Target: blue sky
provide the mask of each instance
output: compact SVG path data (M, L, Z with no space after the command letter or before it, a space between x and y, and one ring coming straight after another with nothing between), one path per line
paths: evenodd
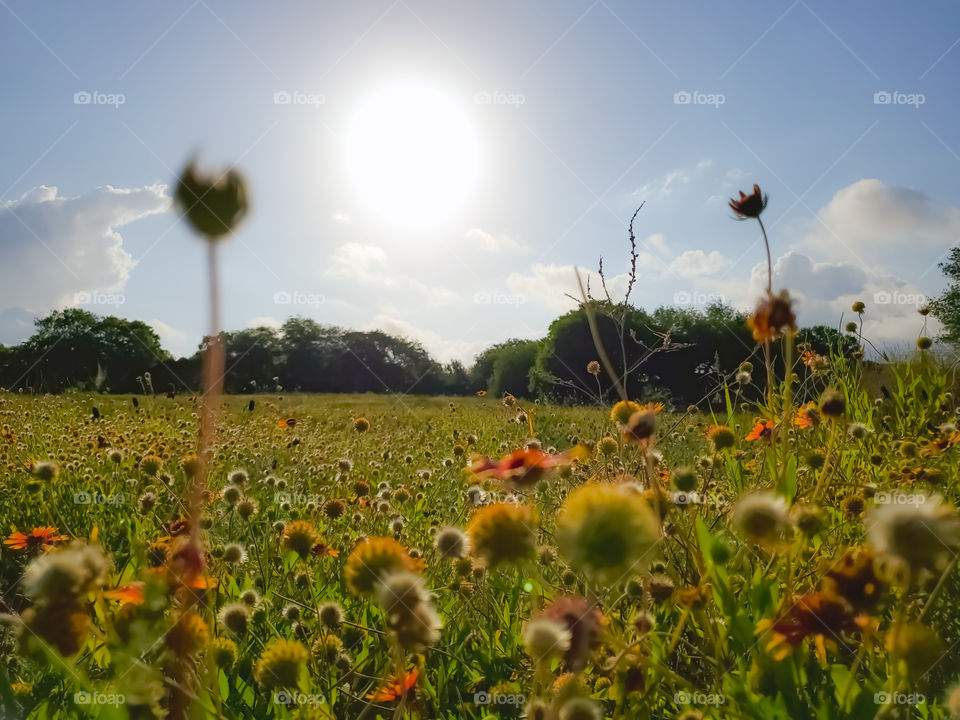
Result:
M960 238L960 104L955 80L960 70L960 10L953 2L642 2L553 0L527 3L400 0L262 3L218 0L86 4L0 0L0 57L6 70L0 143L0 343L23 339L33 315L73 304L150 321L175 355L193 351L204 329L203 247L169 208L167 187L192 152L212 169L235 163L248 179L254 208L248 222L223 247L225 326L232 330L301 313L328 324L383 329L420 340L438 357L469 359L482 347L509 337L540 337L553 317L572 306L573 265L593 270L602 253L612 289L621 288L627 261L626 222L641 200L647 201L636 222L640 256L635 302L645 307L722 300L747 309L766 282L757 226L731 221L725 199L757 181L771 198L766 215L776 262L775 283L798 296L801 321L836 324L854 299L868 303L865 332L879 344L910 343L921 329L915 307L944 287L936 263ZM461 205L427 229L406 229L375 209L346 173L345 144L359 107L379 90L411 83L430 88L459 109L478 148L478 169ZM302 103L277 104L281 92L296 93Z

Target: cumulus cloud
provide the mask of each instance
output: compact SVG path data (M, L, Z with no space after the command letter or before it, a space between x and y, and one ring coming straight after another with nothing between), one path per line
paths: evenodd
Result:
M76 294L123 289L135 260L124 248L118 229L140 218L167 210L171 204L163 185L136 188L117 188L105 186L76 197L61 196L56 187L41 186L31 190L18 199L0 204L0 306L15 306L43 312L55 307L73 305Z
M191 343L185 333L163 321L158 319L147 320L147 324L153 328L160 340L163 348L175 356L181 357L191 355L197 348L197 342Z
M820 251L824 256L854 262L871 270L889 269L905 264L924 272L949 248L960 242L960 208L939 202L916 190L890 186L877 179L862 179L842 189L819 211L817 221L802 246L811 251ZM911 253L904 253L910 247Z
M575 302L569 295L579 299L580 292L576 277L575 267L571 265L543 264L538 263L531 266L530 274L515 272L508 274L506 281L509 297L521 298L525 302L529 302L559 313L565 312L575 307ZM621 298L626 289L628 277L625 273L613 276L607 275L606 287L614 299ZM591 294L596 297L602 297L603 293L601 281L597 273L583 268L578 268L585 287L589 284Z
M257 316L252 318L247 322L246 327L248 329L263 327L274 329L278 329L282 327L282 322L271 316Z
M354 242L348 242L338 247L333 254L328 270L329 275L348 279L354 282L372 284L399 291L415 293L432 305L441 305L450 304L459 299L459 295L448 288L428 285L417 279L400 273L393 267L389 267L386 253L381 247Z
M675 189L679 186L688 184L690 181L690 177L688 173L682 169L675 169L658 178L648 182L635 191L635 195L640 198L646 200L661 201L672 195Z
M672 260L669 266L669 271L682 278L688 278L714 274L726 268L730 264L720 251L712 251L708 253L698 249L686 251Z
M33 334L34 330L34 321L37 317L34 313L19 307L0 310L0 345L14 345L18 344Z
M419 342L437 360L444 363L454 360L459 360L469 365L477 354L491 343L447 338L436 332L420 328L413 324L390 315L380 314L375 317L371 325L371 329L379 329L389 334Z

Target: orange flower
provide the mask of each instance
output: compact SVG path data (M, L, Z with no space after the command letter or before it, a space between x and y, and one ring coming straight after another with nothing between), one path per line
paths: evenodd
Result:
M337 557L341 554L339 551L331 548L321 542L314 545L312 549L312 553L317 556L328 555L332 557Z
M383 687L373 692L367 694L366 698L378 702L391 702L396 701L405 696L412 697L415 692L413 689L418 677L418 668L412 667L408 672L400 676L391 676Z
M665 407L663 402L651 402L639 406L639 411L651 413L655 414L659 414Z
M58 528L50 526L42 526L40 527L35 527L29 535L19 532L13 532L4 540L4 544L12 549L29 550L44 549L51 545L61 541L68 540L67 536L58 534Z
M0 432L0 437L14 444L18 443L17 442L17 435L5 428Z
M143 603L145 594L145 583L138 581L124 587L104 592L104 598L118 601L122 604L128 604L139 605Z
M775 620L764 620L757 624L757 634L767 631L772 631L773 637L766 647L767 651L772 653L775 659L783 659L807 637L814 637L817 642L817 652L820 657L825 656L825 642L832 642L845 632L856 632L864 626L865 618L855 616L851 607L847 602L828 593L820 591L813 591L797 597L792 605Z
M793 333L797 332L796 319L792 309L792 301L787 291L783 290L779 295L769 294L759 302L754 312L747 320L747 325L752 331L754 339L758 342L765 342L774 340L787 331Z
M754 441L758 439L769 437L773 431L773 422L758 420L754 427L745 439L748 441Z
M287 427L292 428L297 424L297 420L294 418L288 418L286 419L282 419L278 421L278 427Z
M476 392L477 397L484 397L488 394L486 390L481 390Z
M796 427L801 428L808 428L812 427L820 422L820 416L815 404L809 401L808 403L796 409L793 422Z
M485 457L476 457L466 471L478 475L488 475L516 486L529 487L534 485L552 469L569 464L575 459L583 456L583 449L578 447L564 453L553 455L534 448L520 448L496 461Z
M754 183L752 194L748 195L739 190L739 199L730 199L729 206L739 219L758 218L767 205L768 197L762 193L758 185Z

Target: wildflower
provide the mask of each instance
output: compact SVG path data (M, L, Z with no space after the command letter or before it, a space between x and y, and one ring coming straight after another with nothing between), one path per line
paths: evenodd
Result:
M687 467L682 467L674 470L671 476L672 481L674 486L678 491L686 493L692 492L696 489L699 479L695 470Z
M438 531L434 537L434 544L441 556L447 559L457 559L466 555L469 551L469 538L463 531L458 528L452 527L447 527Z
M920 496L918 503L893 503L874 506L870 511L865 522L869 542L876 551L912 573L921 569L938 570L948 557L960 549L960 519L954 509L944 504L939 496Z
M248 205L244 181L237 172L231 169L216 176L204 176L198 173L195 161L191 160L177 180L175 192L175 202L196 232L210 240L216 240L230 234L247 213Z
M602 720L603 714L600 706L594 701L588 698L582 697L572 697L564 702L561 706L558 715L558 720Z
M327 602L320 606L318 615L322 624L329 629L336 630L340 628L343 622L343 611L341 606L335 602Z
M867 547L845 553L840 560L828 569L822 581L823 590L834 597L841 598L855 610L861 612L868 612L874 610L878 604L887 585L877 576L875 569L875 555Z
M658 410L646 407L641 407L641 409L634 413L622 427L622 434L625 441L632 442L644 442L649 440L653 435L656 429Z
M278 688L293 688L297 687L300 676L309 657L309 652L301 643L283 638L275 638L267 646L255 665L254 676L259 685L269 689Z
M207 624L200 615L193 611L187 611L180 616L165 636L165 644L178 655L185 656L193 656L206 645L209 634Z
M620 401L614 405L611 411L611 420L616 423L622 425L627 423L632 415L640 410L639 404L631 401Z
M582 485L570 493L565 500L556 533L558 547L574 568L592 573L600 578L615 579L639 564L644 564L647 557L656 546L660 536L660 530L655 516L639 496L619 486L607 484Z
M601 369L600 364L597 360L593 360L588 363L586 368L588 373L594 376L598 376Z
M727 425L714 425L707 429L706 435L713 444L716 451L720 451L734 446L736 439L734 432Z
M431 646L439 639L439 631L442 627L442 622L429 602L430 597L423 585L422 579L417 575L404 571L388 574L377 586L377 593L387 619L387 624L398 644L408 650Z
M858 314L863 314L865 310L865 304L861 301L857 301L852 304L851 310Z
M792 510L793 521L798 530L804 535L808 537L813 537L821 532L826 527L826 518L822 509L818 506L802 503L794 506Z
M785 658L793 647L797 647L806 637L817 636L821 644L825 638L829 639L839 637L842 633L858 631L860 624L852 613L850 606L841 600L821 591L813 591L797 597L786 610L773 620L761 621L756 628L758 634L770 631L773 637L765 648L777 659Z
M69 545L53 552L46 553L31 561L27 566L23 575L23 586L26 595L37 604L45 604L70 598L80 598L103 584L111 564L99 547L79 541L75 541Z
M236 511L239 517L245 520L247 520L257 512L257 503L252 499L244 497L236 504Z
M211 658L214 664L218 667L228 671L232 668L237 659L237 646L230 638L220 637L212 640L207 647L207 656Z
M821 414L829 418L839 418L845 413L846 407L846 400L843 393L835 389L827 389L821 394L820 401L820 410Z
M482 508L475 513L468 526L468 532L475 555L484 561L489 570L503 563L517 562L531 558L535 553L537 544L536 527L537 518L534 509L526 505L511 503L496 503Z
M367 694L366 698L376 703L393 702L405 698L412 698L416 695L414 688L418 678L418 671L417 667L411 667L408 671L397 676L391 676L381 688L373 692Z
M377 583L392 572L403 570L414 573L419 567L419 563L412 559L403 545L390 537L368 537L361 541L351 552L344 567L344 574L347 587L355 594L369 594L374 592Z
M745 440L751 442L760 439L765 439L771 437L773 432L774 424L772 421L766 421L758 419L755 424L750 433L746 436Z
M734 522L741 532L751 540L761 544L766 544L778 539L785 529L787 522L787 507L784 499L767 490L746 495L737 504L734 510Z
M615 438L609 436L605 436L599 441L598 446L601 455L610 456L616 454L619 448L619 444Z
M793 422L796 427L804 429L813 427L819 425L821 419L819 413L814 403L809 402L795 410Z
M730 199L729 206L733 211L738 219L758 218L768 204L768 196L762 193L758 185L754 184L752 193L748 195L739 190L739 199Z
M157 475L162 466L162 459L154 455L147 455L140 459L139 467L141 471L148 476L152 477Z
M145 595L145 584L142 582L134 582L126 586L102 593L106 599L115 600L123 604L139 605L143 603Z
M323 510L325 515L332 519L340 518L346 511L346 505L343 500L337 499L332 499L325 502Z
M600 611L584 598L579 596L560 596L555 598L545 607L540 617L556 621L565 626L570 635L569 647L563 654L565 663L577 673L584 668L592 652L599 644L606 622Z
M354 420L353 425L354 430L359 433L363 433L367 432L370 428L370 422L367 418L363 417L359 417Z
M524 645L529 655L538 663L555 657L559 657L569 650L572 637L570 632L564 624L548 618L536 618L527 623L523 637Z
M39 549L45 549L59 542L69 539L67 535L58 535L58 527L48 526L34 527L30 534L25 534L21 532L12 532L2 543L12 549L33 551Z
M252 589L247 589L240 594L240 602L249 607L254 607L259 603L260 599L258 593Z
M281 540L281 544L286 550L295 552L301 559L305 559L312 551L314 547L320 540L319 534L312 524L306 521L292 521L285 526Z
M929 350L932 346L932 339L928 337L922 336L917 338L916 344L919 350Z
M53 481L58 477L60 470L59 465L52 461L40 461L32 464L30 470L31 474L43 481Z
M476 458L466 470L474 475L495 477L513 487L532 487L547 476L554 469L571 463L576 459L584 455L581 447L559 454L551 454L534 447L527 446L504 456L498 461L480 457Z
M218 617L220 624L230 632L237 636L242 636L246 634L250 618L250 611L249 606L245 603L229 603L224 605L219 612Z
M228 482L232 485L241 488L249 483L249 476L246 470L238 469L231 472L228 476Z

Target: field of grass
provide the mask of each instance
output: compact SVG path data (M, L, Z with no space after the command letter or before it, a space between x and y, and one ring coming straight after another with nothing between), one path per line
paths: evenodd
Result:
M187 524L189 478L197 473L198 399L75 394L49 397L0 394L0 525L3 529L0 706L4 718L128 717L269 718L527 718L534 719L947 717L959 711L960 619L956 557L959 543L955 405L946 370L924 359L899 368L893 386L876 398L859 388L857 368L837 357L819 361L821 401L795 407L785 386L764 407L741 407L734 384L718 408L685 412L620 403L614 407L565 408L505 398L261 395L223 398L195 546Z

